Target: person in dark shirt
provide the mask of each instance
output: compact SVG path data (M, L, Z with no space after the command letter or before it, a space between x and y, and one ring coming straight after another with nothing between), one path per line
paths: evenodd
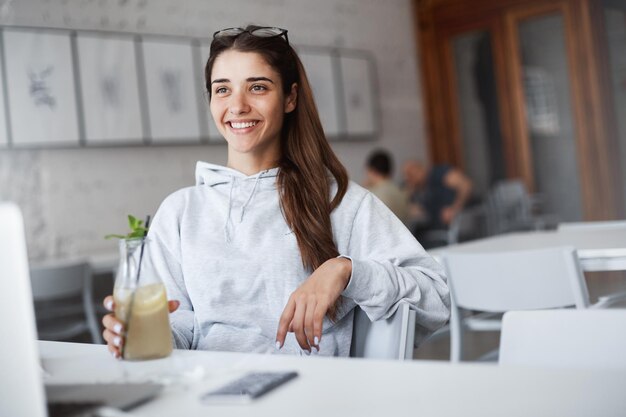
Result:
M416 235L427 230L446 229L465 206L469 199L472 191L472 181L458 169L448 165L437 165L429 167L417 161L407 161L403 168L404 180L410 197L410 214L412 229Z

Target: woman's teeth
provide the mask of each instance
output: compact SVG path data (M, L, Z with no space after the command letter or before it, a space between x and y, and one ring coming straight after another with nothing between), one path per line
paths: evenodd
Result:
M254 122L240 122L242 123L236 122L230 122L231 127L235 129L239 129L248 128L256 125L257 123L257 121L252 121Z

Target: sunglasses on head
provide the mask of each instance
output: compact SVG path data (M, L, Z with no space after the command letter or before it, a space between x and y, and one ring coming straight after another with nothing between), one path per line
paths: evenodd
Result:
M213 39L224 37L235 37L240 35L243 33L248 33L253 36L263 38L271 38L283 36L288 45L289 43L287 34L288 30L276 27L258 27L254 29L250 30L242 28L228 28L216 31L213 35Z

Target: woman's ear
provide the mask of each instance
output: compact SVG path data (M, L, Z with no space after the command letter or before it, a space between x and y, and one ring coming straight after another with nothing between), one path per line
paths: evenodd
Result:
M285 113L289 113L296 109L297 101L297 91L298 87L297 83L293 83L295 84L292 84L290 93L286 96L284 111Z

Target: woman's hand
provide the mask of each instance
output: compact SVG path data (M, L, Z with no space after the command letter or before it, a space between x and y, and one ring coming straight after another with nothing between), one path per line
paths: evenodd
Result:
M310 353L311 347L315 347L319 352L319 345L322 335L322 326L323 320L330 307L332 307L348 284L352 270L352 261L345 258L334 258L325 262L305 281L291 295L280 318L276 339L276 346L279 350L284 344L285 338L288 332L294 332L299 345L304 350Z
M124 337L125 331L123 323L112 313L104 316L102 322L104 326L103 337L107 343L108 349L117 360L121 357L121 348L125 341ZM114 300L112 296L108 296L104 299L103 303L106 309L113 312L115 308ZM180 302L175 300L170 300L168 303L168 307L170 314L179 308Z

